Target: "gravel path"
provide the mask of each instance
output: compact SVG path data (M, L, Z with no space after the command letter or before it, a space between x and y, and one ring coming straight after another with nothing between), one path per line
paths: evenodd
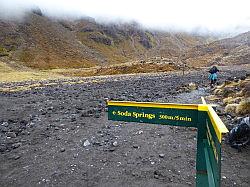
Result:
M115 76L107 77L72 80L72 82L82 80L82 83L74 84L66 84L61 80L54 85L47 85L42 88L10 93L0 91L0 186L128 186L194 186L195 178L196 130L191 128L185 128L157 125L107 121L105 99L141 101L192 103L201 103L200 96L206 95L209 91L206 87L208 83L206 71L197 71L184 76L177 74L158 74L130 76ZM241 154L224 144L223 148L222 175L222 186L249 186L250 182L249 172L250 166L248 158L250 150L244 150ZM233 71L227 70L220 74L221 81L230 76L242 76L247 71L237 70ZM199 85L199 89L189 93L185 92L186 87L191 81ZM22 83L14 83L10 85L2 84L2 87L19 85Z

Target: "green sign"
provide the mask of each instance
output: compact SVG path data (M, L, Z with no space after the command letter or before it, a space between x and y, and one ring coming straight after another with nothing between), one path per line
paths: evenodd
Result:
M121 106L110 106L109 109L108 118L111 120L122 121L133 122L150 123L155 124L172 125L190 127L196 127L197 123L197 111L193 110L175 109L161 108L143 107Z
M198 128L197 143L196 172L196 186L220 186L221 162L221 146L222 134L228 132L228 130L210 105L203 104L199 105L185 104L176 104L156 103L134 102L112 101L108 101L108 119L110 120L131 122L148 123L156 124L180 126L187 127L194 127Z

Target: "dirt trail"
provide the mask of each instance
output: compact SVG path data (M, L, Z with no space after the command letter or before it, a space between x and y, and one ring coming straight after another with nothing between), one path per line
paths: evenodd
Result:
M149 124L123 123L108 121L105 102L107 98L117 100L192 103L201 103L200 96L207 95L207 90L203 89L208 84L206 72L194 72L183 76L175 74L162 74L130 76L114 76L98 81L92 81L76 84L57 84L38 89L9 93L0 93L0 148L0 186L139 186L194 186L195 179L196 129L176 127ZM223 150L222 173L222 186L249 186L249 172L250 164L248 158L249 150L244 150L241 154L224 144ZM220 74L220 79L223 80L230 76L240 76L246 71L232 71L228 70ZM191 82L196 83L201 88L190 93L184 93L184 88Z

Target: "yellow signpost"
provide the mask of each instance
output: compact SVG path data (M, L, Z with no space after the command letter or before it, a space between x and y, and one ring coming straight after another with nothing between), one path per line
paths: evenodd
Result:
M226 127L213 109L211 105L206 104L203 98L203 104L186 104L164 103L141 102L119 101L108 101L108 119L110 120L132 122L148 123L166 125L170 125L188 127L195 127L198 129L197 142L196 172L196 185L206 187L220 186L221 164L221 143L223 134L227 133L228 131Z

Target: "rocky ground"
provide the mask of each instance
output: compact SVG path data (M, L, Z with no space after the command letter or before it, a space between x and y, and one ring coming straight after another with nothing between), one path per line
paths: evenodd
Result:
M195 178L196 130L191 128L186 128L156 125L107 121L106 99L141 101L192 103L201 103L200 97L209 94L207 75L205 71L198 71L183 76L179 74L158 74L131 76L117 76L83 79L80 83L78 79L76 85L72 80L70 85L58 80L55 84L48 84L42 88L16 92L0 92L0 186L140 186L195 186ZM223 143L222 158L222 186L250 186L250 172L249 149L245 149L240 153ZM223 70L220 74L220 82L231 76L241 76L247 73L246 69ZM191 82L196 83L200 88L191 92L187 92L186 86ZM2 88L6 88L21 85L17 84L0 85Z

